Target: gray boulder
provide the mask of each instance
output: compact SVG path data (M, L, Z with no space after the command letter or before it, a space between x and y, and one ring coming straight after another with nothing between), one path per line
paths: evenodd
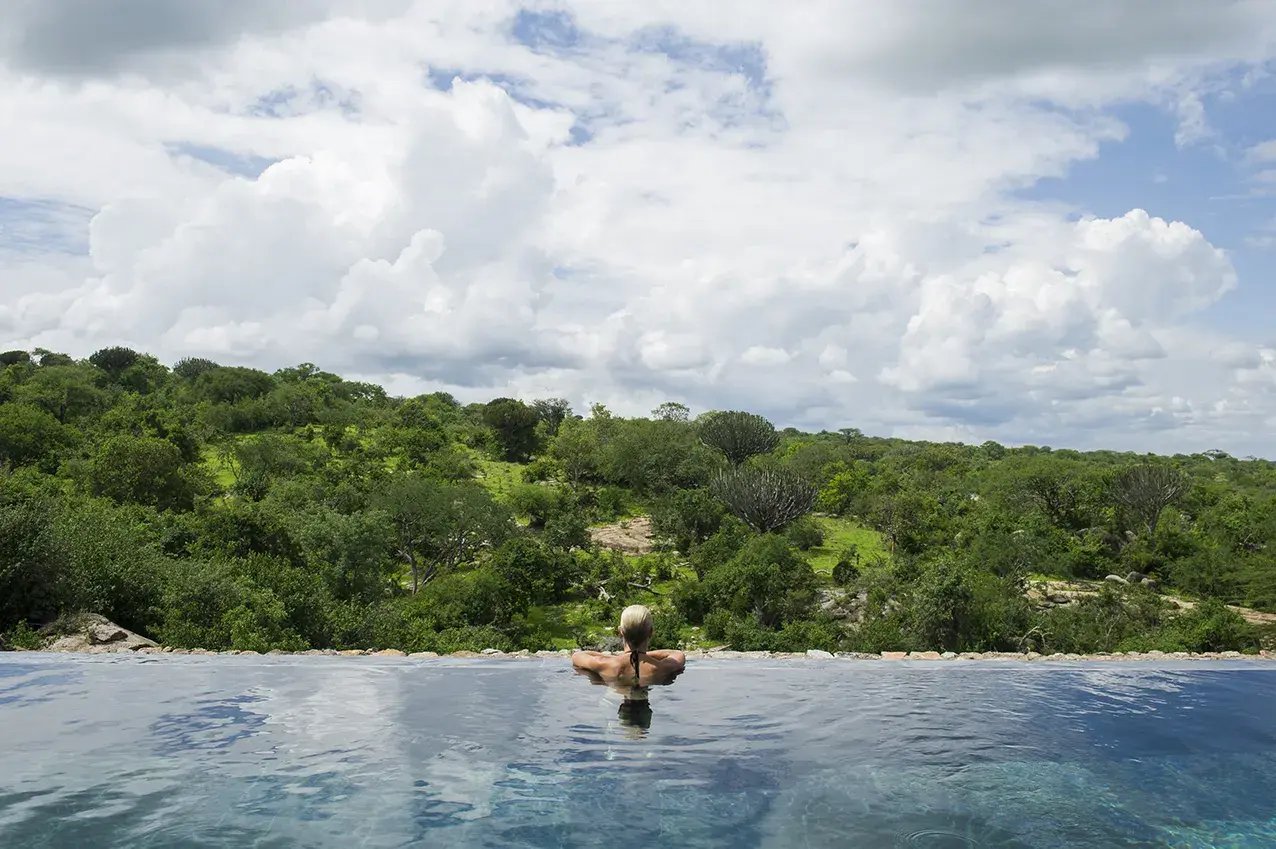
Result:
M1104 577L1105 581L1124 585L1128 585L1129 581L1125 578L1114 574L1110 574Z
M132 652L145 647L158 647L156 642L128 630L97 614L82 614L72 617L65 617L41 630L52 640L44 647L44 651L61 652L110 653Z

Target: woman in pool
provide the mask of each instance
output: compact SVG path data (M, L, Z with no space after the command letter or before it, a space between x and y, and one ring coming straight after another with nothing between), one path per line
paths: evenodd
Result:
M631 696L645 699L645 687L671 683L673 679L685 669L685 653L677 650L650 650L649 646L653 632L653 619L651 611L643 605L631 605L622 611L618 633L623 642L622 651L618 653L590 651L579 651L573 654L572 663L576 669L591 673L610 686L625 685L643 693Z

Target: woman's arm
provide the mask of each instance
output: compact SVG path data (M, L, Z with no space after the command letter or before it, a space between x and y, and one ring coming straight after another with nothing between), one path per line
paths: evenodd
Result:
M680 669L685 668L685 653L679 650L655 650L647 653L649 657L659 660L669 665L675 665Z
M604 661L608 656L601 652L586 650L580 650L573 653L571 657L572 663L575 668L592 671L597 671L604 665Z

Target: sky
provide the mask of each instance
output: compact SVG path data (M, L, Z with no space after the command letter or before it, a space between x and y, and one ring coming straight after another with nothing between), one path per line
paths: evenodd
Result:
M801 429L856 427L873 435L1062 447L1276 456L1276 106L1276 3L1136 0L1079 6L1071 2L642 2L519 3L500 0L11 0L0 32L0 349L41 347L81 355L123 343L171 363L186 355L269 369L306 362L407 395L443 389L464 400L558 396L638 416L671 399L701 411L744 408Z

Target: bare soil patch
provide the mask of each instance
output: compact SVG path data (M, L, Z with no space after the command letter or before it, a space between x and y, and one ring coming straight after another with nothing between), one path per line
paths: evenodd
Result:
M654 550L654 542L650 517L642 516L591 528L590 533L592 541L602 547L632 555L640 555L649 553Z

